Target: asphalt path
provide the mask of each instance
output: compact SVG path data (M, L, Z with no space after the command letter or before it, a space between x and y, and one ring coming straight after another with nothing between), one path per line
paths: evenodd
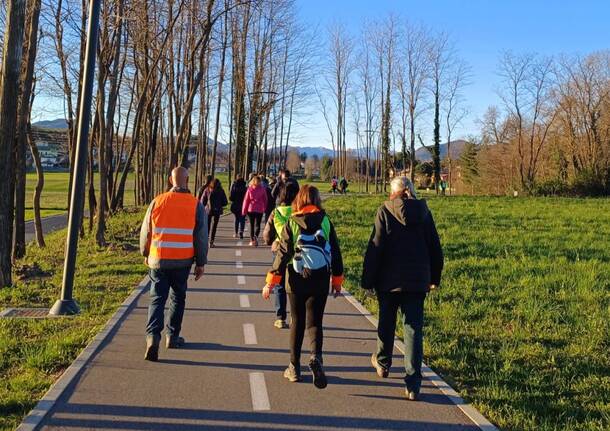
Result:
M287 364L289 331L274 328L273 302L264 300L259 294L272 256L268 247L249 248L246 242L232 239L232 216L221 218L215 249L211 249L205 276L198 281L190 280L182 334L188 342L183 349L167 350L161 347L159 363L144 361L144 330L149 299L147 293L143 295L45 419L42 429L175 430L341 430L348 429L381 430L474 430L479 429L430 381L424 379L420 401L412 402L405 399L400 356L396 356L389 379L378 378L370 364L370 355L376 344L375 327L343 297L329 299L324 320L324 359L329 385L321 391L313 386L309 371L303 366L304 382L290 384L282 375ZM306 336L302 361L305 366L308 357Z
M61 214L50 216L42 218L42 223L43 233L46 234L63 228L67 226L68 220L68 213ZM26 243L36 239L35 232L35 228L34 221L30 220L25 222L25 233Z

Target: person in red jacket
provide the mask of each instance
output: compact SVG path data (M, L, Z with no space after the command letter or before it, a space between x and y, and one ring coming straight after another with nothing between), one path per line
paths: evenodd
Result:
M259 175L252 176L252 178L244 199L242 209L242 214L248 217L250 225L250 234L251 240L249 244L251 246L258 246L258 237L260 233L261 223L263 215L267 207L267 193L261 182Z

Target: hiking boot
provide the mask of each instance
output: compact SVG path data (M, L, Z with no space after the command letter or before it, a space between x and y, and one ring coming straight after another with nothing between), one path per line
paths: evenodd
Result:
M410 401L416 401L418 398L418 393L414 391L410 391L409 389L405 389L405 394L406 398Z
M184 346L185 344L185 339L182 337L170 336L166 336L166 348L171 349L179 348Z
M291 382L300 382L301 380L300 372L299 368L301 367L296 367L294 364L290 363L288 367L285 369L284 373L284 377L290 381Z
M374 367L376 371L378 376L382 378L387 378L389 374L389 370L378 363L377 356L374 352L371 356L371 363L373 367Z
M288 323L284 320L282 319L278 319L274 322L274 326L279 329L288 329L289 327Z
M156 335L148 335L146 338L146 350L144 358L146 360L154 362L158 361L158 354L159 348L160 336Z
M326 388L327 384L327 379L323 370L322 364L320 360L316 358L312 358L309 363L309 367L312 372L314 386L319 389Z

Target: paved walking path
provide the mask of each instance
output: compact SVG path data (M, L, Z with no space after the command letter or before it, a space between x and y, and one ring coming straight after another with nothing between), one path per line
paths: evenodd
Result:
M45 235L49 233L63 228L67 226L68 220L68 213L61 214L45 217L42 218L42 222L43 232ZM33 219L25 222L25 235L26 243L36 239L35 232L35 225Z
M308 369L304 368L304 383L289 383L281 376L288 360L288 330L274 329L272 303L261 298L260 292L271 257L269 247L250 248L231 238L232 218L224 216L219 227L216 248L212 249L204 278L190 282L183 332L188 345L179 351L161 348L159 363L144 362L144 329L149 295L143 294L129 313L56 404L43 423L42 429L202 430L206 429L249 430L273 429L290 430L327 430L350 429L381 430L474 430L479 429L429 379L424 381L420 402L405 401L400 367L394 367L388 380L378 378L370 365L370 355L375 346L375 328L346 298L329 299L325 321L325 365L330 385L322 391L313 387ZM302 362L306 364L308 342L306 337ZM394 362L401 365L401 357Z

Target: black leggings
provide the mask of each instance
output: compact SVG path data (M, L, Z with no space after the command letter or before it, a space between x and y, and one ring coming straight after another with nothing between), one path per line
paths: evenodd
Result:
M250 225L250 234L251 240L255 239L259 236L260 232L262 218L263 214L261 213L252 212L248 212L248 216Z
M305 330L307 331L310 342L311 357L316 358L322 361L323 333L323 315L328 296L327 294L299 294L289 293L288 296L290 304L292 322L290 326L290 362L296 366L300 366L300 359Z
M208 232L209 238L211 243L213 243L215 238L219 221L220 215L218 214L209 214L208 217ZM211 236L210 233L210 229L211 231Z

